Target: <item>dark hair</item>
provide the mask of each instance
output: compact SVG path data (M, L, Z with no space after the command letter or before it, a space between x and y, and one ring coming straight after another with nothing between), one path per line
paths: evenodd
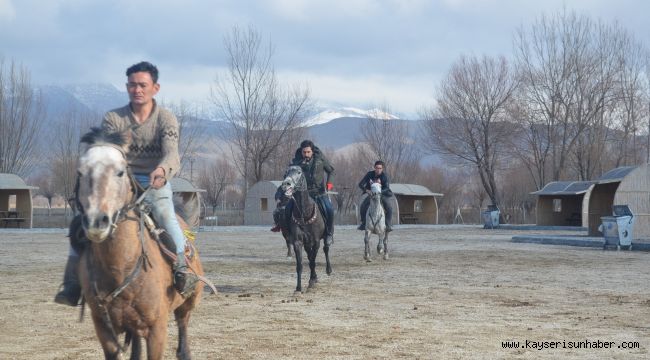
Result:
M310 147L312 150L313 151L315 147L314 143L310 140L305 140L301 142L300 147L302 149L308 147Z
M154 84L157 83L159 74L156 66L146 61L143 61L133 65L127 69L126 74L127 77L134 73L139 72L148 72L152 79Z
M381 165L384 169L385 167L385 163L383 161L379 160L377 160L374 164L374 166Z

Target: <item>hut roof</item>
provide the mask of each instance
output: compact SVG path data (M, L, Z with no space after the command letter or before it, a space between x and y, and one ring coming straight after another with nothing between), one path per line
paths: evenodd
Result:
M442 197L444 194L431 192L429 189L421 185L409 184L394 183L390 184L390 188L394 194L401 195L423 196Z
M35 190L39 188L37 187L25 185L27 184L18 176L14 174L6 173L0 173L0 190Z
M578 195L586 193L596 182L592 181L557 181L548 183L543 189L530 193L536 195Z
M600 184L615 182L619 182L632 171L637 167L635 166L625 166L623 167L615 168L602 175L597 181Z
M188 180L179 177L175 177L171 179L172 192L206 192L206 190L197 188Z

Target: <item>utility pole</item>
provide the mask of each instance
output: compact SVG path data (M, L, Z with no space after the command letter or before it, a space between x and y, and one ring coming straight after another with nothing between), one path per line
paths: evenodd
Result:
M193 153L191 153L189 157L190 165L190 182L193 183L193 166L195 159L195 154Z

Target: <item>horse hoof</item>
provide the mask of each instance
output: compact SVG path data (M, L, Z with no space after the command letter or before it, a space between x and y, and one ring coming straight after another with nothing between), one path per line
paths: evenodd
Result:
M294 290L293 297L294 298L298 298L302 296L302 291L298 290L296 290L295 292Z
M326 273L328 276L331 275L332 271L331 267L327 267L326 272Z
M380 255L384 253L384 252L383 248L379 247L377 247L377 251L379 255L380 253Z
M383 259L386 260L390 259L389 258L388 254L387 253L385 254L384 255Z
M369 263L373 261L372 260L370 257L364 257L365 261Z

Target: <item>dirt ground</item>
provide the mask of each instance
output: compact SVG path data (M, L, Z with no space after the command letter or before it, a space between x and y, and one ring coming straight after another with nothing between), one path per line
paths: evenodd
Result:
M283 239L266 228L222 228L215 232L200 232L197 241L208 277L219 287L219 295L204 295L190 322L190 342L194 359L464 359L468 358L603 359L650 358L650 253L517 243L510 242L511 236L530 232L442 226L398 228L389 238L390 259L386 261L374 254L374 262L363 261L363 234L349 227L338 228L331 254L333 273L329 278L324 272L324 254L318 256L319 287L294 298L295 262L287 259ZM82 323L78 323L79 310L54 304L52 299L60 283L68 245L63 231L52 233L0 231L0 359L94 359L103 357L88 314ZM170 320L166 358L175 358L176 325ZM503 342L518 342L520 349L503 349ZM605 342L614 348L602 348Z

